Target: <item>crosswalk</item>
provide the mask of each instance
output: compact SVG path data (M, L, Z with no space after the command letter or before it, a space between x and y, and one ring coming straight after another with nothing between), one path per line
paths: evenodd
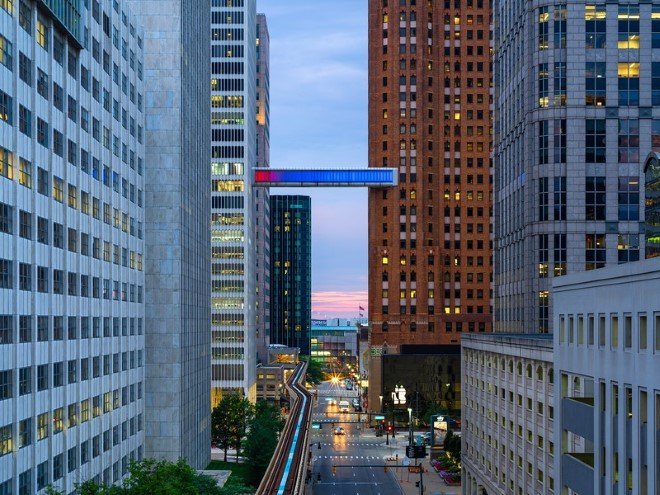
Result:
M389 456L361 456L357 455L353 456L343 455L321 455L319 456L314 456L314 460L321 459L346 460L387 460Z
M321 442L321 447L335 447L339 445L342 447L381 447L386 444L383 442L353 442L337 444L330 442Z

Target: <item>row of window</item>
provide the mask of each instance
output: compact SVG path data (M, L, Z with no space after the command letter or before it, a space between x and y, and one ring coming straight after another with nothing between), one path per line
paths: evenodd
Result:
M52 363L0 371L0 401L30 394L81 382L142 367L143 356L142 350L99 356ZM114 408L119 407L119 390L115 390ZM125 397L124 405L128 405L128 387L124 387ZM138 383L138 399L142 394L142 384ZM135 400L134 393L131 400Z
M103 433L103 444L101 444L101 434L91 439L91 453L89 440L81 443L80 448L76 445L66 451L66 460L64 453L54 455L51 460L47 460L37 465L36 472L36 490L45 489L52 482L56 482L64 476L64 468L69 473L86 464L101 454L101 449L105 452L110 450L110 438L106 436L110 430ZM135 459L142 459L142 448L141 446L122 457L121 462L117 461L112 466L112 475L107 467L103 473L103 483L107 485L118 482L122 476L128 473L129 463ZM34 475L31 468L18 475L18 494L27 495L34 493ZM9 448L13 446L14 441L11 436L10 426L0 428L0 448ZM14 479L0 484L0 495L12 495L13 491L12 485ZM142 429L141 424L136 417L130 419L130 432L131 437ZM26 440L25 436L28 432L19 429L18 444ZM124 427L122 423L122 441L128 440L128 433L124 434ZM94 481L101 483L101 476L95 476ZM114 444L115 439L113 430L113 445L119 445L118 441ZM22 427L27 428L27 424Z
M554 106L565 106L567 102L567 71L565 62L555 62L553 66L547 63L541 63L537 67L538 106L543 108L554 104ZM618 86L618 106L638 106L640 102L640 62L618 62L617 66ZM585 62L585 98L584 102L586 106L605 106L607 102L607 62ZM651 62L651 104L660 105L660 62ZM549 88L551 79L553 83L552 95Z
M141 271L143 262L142 254L103 240L97 237L93 237L83 232L79 232L72 228L65 229L63 225L57 222L52 222L52 235L49 219L37 216L36 240L40 243L80 254L119 265ZM14 234L14 217L13 212L14 208L4 203L0 203L0 233ZM31 213L19 210L19 216L18 233L21 238L33 239L33 217Z
M0 345L6 344L19 343L46 342L95 338L123 337L139 335L143 335L143 319L139 317L117 317L83 316L79 318L74 316L52 316L40 315L36 316L36 335L34 326L35 318L31 315L0 315ZM15 324L19 325L17 330Z
M566 4L559 4L554 6L551 16L549 7L542 7L538 9L537 18L537 28L538 50L546 50L550 48L550 24L553 24L553 48L566 49L566 23L567 13ZM642 39L640 35L640 9L638 4L631 4L627 5L618 5L617 20L616 45L618 49L625 49L636 50L640 48ZM585 48L589 50L607 48L607 9L605 5L586 4L585 8L584 23ZM652 48L660 48L660 6L652 5L651 32Z
M15 279L18 279L18 290L34 291L46 294L76 296L98 299L143 303L143 286L124 282L81 274L43 266L35 266L30 263L18 263L13 260L0 259L0 289L7 289L12 290L16 289ZM16 265L18 265L18 278L14 274Z

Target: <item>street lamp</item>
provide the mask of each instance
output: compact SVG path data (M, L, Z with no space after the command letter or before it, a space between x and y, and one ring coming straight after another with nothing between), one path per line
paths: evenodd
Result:
M409 446L413 446L413 437L412 418L412 408L407 408L408 413L409 417Z
M381 414L383 412L382 403L383 399L383 395L379 395L380 406L380 410Z

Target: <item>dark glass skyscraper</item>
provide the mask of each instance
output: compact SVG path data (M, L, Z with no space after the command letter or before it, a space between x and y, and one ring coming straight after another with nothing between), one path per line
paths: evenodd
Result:
M271 196L271 309L271 326L270 343L298 347L303 355L310 355L311 299L311 198L307 196L282 196Z

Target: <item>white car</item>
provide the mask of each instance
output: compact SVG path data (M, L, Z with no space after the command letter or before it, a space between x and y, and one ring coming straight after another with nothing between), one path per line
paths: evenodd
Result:
M330 399L327 399L328 405L337 405L337 403L336 399L332 398L328 398Z
M343 427L339 426L334 429L334 435L345 435L345 431Z

